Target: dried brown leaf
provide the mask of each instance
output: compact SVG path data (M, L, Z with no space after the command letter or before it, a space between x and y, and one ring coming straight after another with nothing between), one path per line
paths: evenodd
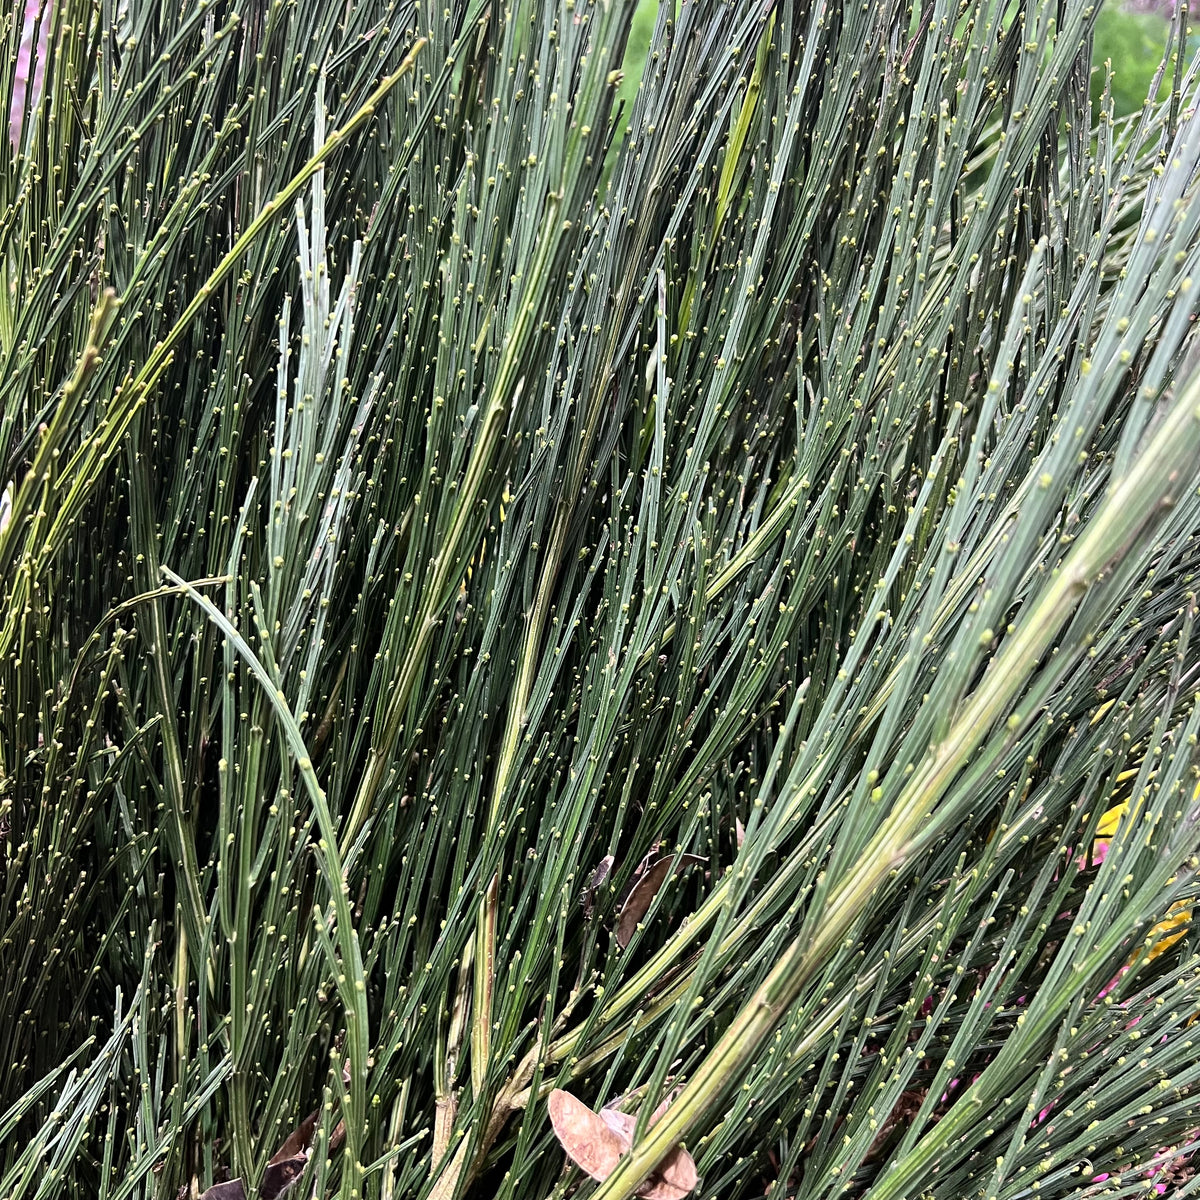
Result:
M259 1190L260 1200L276 1200L300 1178L308 1162L308 1155L301 1153L289 1158L271 1162L265 1172Z
M680 1200L697 1186L698 1176L694 1162L686 1150L676 1145L660 1165L636 1190L635 1194L645 1200ZM622 1140L624 1153L630 1150L637 1120L636 1116L606 1107L599 1114L610 1129ZM667 1109L665 1102L650 1118L651 1127Z
M588 885L589 891L594 891L600 888L608 879L612 871L615 860L613 855L609 854L604 857L594 870Z
M260 1200L277 1200L300 1178L308 1162L310 1150L319 1123L320 1113L319 1108L306 1117L285 1139L271 1158L259 1186ZM213 1185L201 1196L199 1200L244 1200L245 1193L242 1181L238 1178ZM344 1122L340 1121L330 1135L329 1152L336 1151L344 1141L345 1131Z
M880 1127L868 1150L864 1161L871 1162L877 1158L892 1136L898 1129L907 1127L917 1115L926 1097L928 1088L916 1088L902 1092L890 1114Z
M630 884L632 889L650 868L661 856L666 843L662 841L656 841L651 846L632 873Z
M647 1200L682 1200L697 1187L699 1179L694 1161L688 1152L680 1146L675 1146L659 1166L636 1191L636 1195Z
M201 1195L200 1200L245 1200L245 1193L240 1177L225 1182L214 1184Z
M550 1114L555 1133L570 1158L593 1178L602 1182L614 1170L621 1156L630 1150L638 1118L614 1108L604 1108L598 1114L568 1093L556 1089L550 1096ZM697 1186L698 1176L694 1161L682 1146L676 1146L667 1155L655 1171L636 1189L635 1194L645 1200L682 1200ZM654 1124L666 1110L668 1102L664 1102L652 1115L650 1125Z
M272 1165L290 1159L304 1152L311 1145L320 1116L319 1108L307 1116L286 1138L268 1162Z
M548 1105L551 1122L556 1136L571 1160L595 1180L602 1181L612 1173L628 1144L603 1118L567 1092L557 1089L550 1093Z
M614 1133L623 1141L625 1150L629 1149L632 1144L632 1139L636 1124L636 1116L622 1112L613 1108L606 1107L600 1111L600 1116Z
M661 857L650 866L637 882L625 900L619 915L616 937L618 945L623 949L628 945L639 923L650 907L656 895L668 877L674 863L676 875L687 867L705 863L707 859L691 854L684 854L676 857L669 855Z

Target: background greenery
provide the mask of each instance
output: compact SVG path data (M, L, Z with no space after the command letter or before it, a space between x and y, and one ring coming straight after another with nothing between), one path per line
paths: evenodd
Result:
M1154 77L1167 44L1169 21L1160 11L1134 11L1120 0L1105 0L1097 19L1095 35L1095 62L1101 66L1111 62L1113 73L1112 94L1115 112L1122 115L1132 113L1141 107L1150 91ZM1093 78L1093 98L1098 99L1104 83L1101 71ZM1188 37L1188 53L1193 56L1200 41L1193 31Z
M1092 100L1097 104L1104 89L1105 64L1110 63L1113 71L1111 94L1115 113L1121 117L1141 109L1168 44L1169 20L1161 11L1132 10L1126 0L1102 0L1095 24L1093 61L1096 67L1092 82ZM622 67L624 79L617 91L618 102L630 110L635 98L643 64L651 41L658 4L656 0L639 0L631 26L627 50ZM1200 34L1193 32L1189 36L1187 54L1192 56L1200 44ZM1171 5L1161 6L1169 11Z

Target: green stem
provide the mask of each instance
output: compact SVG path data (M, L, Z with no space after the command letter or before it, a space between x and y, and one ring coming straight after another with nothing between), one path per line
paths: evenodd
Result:
M961 768L1017 696L1086 590L1110 561L1125 551L1143 528L1190 476L1189 470L1200 447L1200 374L1195 375L1124 478L1113 483L1101 508L1037 602L1008 639L940 746L933 748L923 769L909 780L890 813L846 878L838 881L818 917L788 947L762 985L741 1010L665 1115L628 1154L595 1193L595 1200L625 1200L688 1132L708 1115L728 1086L741 1074L817 970L845 936L874 893L906 855L909 844ZM1013 712L1008 723L1019 727L1024 718Z
M275 680L236 628L212 601L164 566L161 573L183 589L223 634L259 682L284 735L313 808L318 828L317 861L330 894L334 915L337 954L322 912L315 911L318 937L327 953L347 1019L346 1042L351 1066L351 1085L344 1104L346 1136L346 1167L343 1177L343 1196L361 1195L364 1167L359 1158L367 1115L366 1082L370 1044L364 967L349 898L349 889L338 846L334 821L296 719Z

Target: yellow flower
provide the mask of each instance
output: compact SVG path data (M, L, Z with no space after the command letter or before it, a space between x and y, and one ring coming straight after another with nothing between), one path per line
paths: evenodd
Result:
M1146 961L1151 962L1171 948L1185 936L1193 917L1193 904L1191 900L1180 900L1171 905L1165 918L1152 927L1145 941L1150 947ZM1107 810L1098 824L1093 849L1093 861L1102 861L1107 851L1121 819L1129 811L1129 801L1125 800ZM1135 771L1124 772L1122 778L1134 775ZM1197 786L1195 798L1200 798L1200 786Z
M1169 949L1185 936L1192 919L1192 901L1176 901L1169 909L1166 918L1152 927L1147 936L1148 941L1154 939L1147 957L1147 962L1151 962Z

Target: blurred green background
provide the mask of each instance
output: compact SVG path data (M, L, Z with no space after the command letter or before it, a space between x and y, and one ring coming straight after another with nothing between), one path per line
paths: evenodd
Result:
M1106 60L1111 62L1114 75L1112 87L1114 104L1118 117L1139 110L1146 98L1166 45L1171 4L1131 3L1127 0L1105 0L1097 20L1094 62L1101 68ZM1193 29L1188 38L1187 50L1189 59L1200 45L1200 33L1195 31L1196 21L1194 15L1188 26ZM1099 69L1093 73L1092 86L1093 99L1098 98L1104 82L1103 70ZM1161 93L1169 92L1170 82L1169 76L1164 82Z
M1097 22L1092 86L1093 100L1098 99L1104 85L1106 60L1112 64L1114 106L1118 117L1137 111L1145 100L1165 48L1169 26L1167 16L1172 10L1172 0L1104 0ZM624 102L626 114L632 107L659 5L659 0L641 0L633 22L624 65L624 79L618 93L618 102ZM1200 46L1200 30L1188 37L1189 58ZM1200 26L1200 20L1193 16L1191 26ZM1169 75L1163 86L1163 91L1170 89Z

